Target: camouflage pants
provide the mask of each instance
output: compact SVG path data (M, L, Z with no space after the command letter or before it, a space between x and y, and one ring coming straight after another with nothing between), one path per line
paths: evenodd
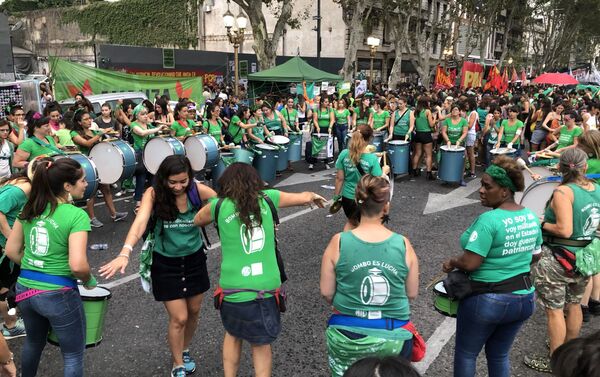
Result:
M589 278L576 274L572 276L567 276L565 270L556 260L547 246L542 245L542 257L532 270L532 276L538 303L546 309L562 309L568 304L576 304L580 302L586 288Z

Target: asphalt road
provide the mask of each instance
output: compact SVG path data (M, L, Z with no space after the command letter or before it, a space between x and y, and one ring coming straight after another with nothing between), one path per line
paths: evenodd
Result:
M332 235L341 230L345 221L342 211L332 217L325 208L309 211L304 208L282 209L279 216L285 221L280 227L278 234L289 277L288 289L289 295L288 310L282 317L283 331L273 346L274 359L273 376L328 376L324 330L330 309L320 297L318 284L321 255ZM459 236L484 209L478 203L426 215L422 214L430 192L445 194L455 189L420 177L413 181L397 178L392 203L390 228L408 237L413 244L419 258L421 272L419 297L411 303L412 319L425 339L429 339L436 330L447 335L445 339L435 338L436 342L446 343L426 371L425 376L451 376L454 344L452 323L439 328L446 318L434 310L432 291L424 289L440 273L443 260L452 255L460 253ZM169 376L171 361L166 339L167 315L163 306L142 290L138 278L125 282L116 280L137 273L139 244L125 275L101 283L115 282L106 319L103 342L98 347L87 349L85 357L86 376ZM224 332L218 313L212 306L212 288L202 307L199 326L191 350L198 364L197 376L222 376L221 349ZM118 253L132 219L133 201L121 200L116 203L118 211L129 210L131 214L124 223L110 223L104 206L97 207L97 217L106 223L103 228L92 230L89 243L109 243L109 250L88 252L90 263L95 271ZM527 368L521 362L525 354L546 352L545 315L538 309L521 331L514 344L511 355L513 376L536 376L542 375ZM305 181L324 179L281 187L282 190L293 192L314 191L330 199L334 190L320 186L334 184L333 176L320 171L309 172L302 162L293 165ZM48 344L44 352L38 375L46 377L62 376L62 359L57 347ZM208 266L212 286L216 285L220 256L219 248L209 251ZM245 344L239 376L253 376L249 347ZM24 338L9 340L18 365ZM600 328L600 317L596 317L584 326L583 333L588 334ZM478 376L487 376L485 359L482 355L478 362ZM219 242L214 229L211 225L208 230L212 243ZM287 173L279 181L289 178L291 173ZM477 192L469 197L477 200Z

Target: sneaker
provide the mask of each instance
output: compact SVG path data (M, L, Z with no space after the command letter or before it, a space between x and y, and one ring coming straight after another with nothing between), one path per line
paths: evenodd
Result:
M114 183L110 186L114 189L117 189L118 187L119 186L115 183Z
M98 228L103 226L104 224L95 217L91 219L90 222L91 227Z
M313 170L314 167L313 164L309 164L308 167L309 170Z
M171 377L186 377L186 370L184 366L179 366L177 367L172 369L171 373Z
M528 367L537 371L545 373L552 373L550 365L550 361L549 357L545 356L532 356L534 357L524 356L524 364Z
M122 220L126 218L128 214L127 212L117 212L114 214L116 215L111 217L113 221L113 222L117 222Z
M476 174L472 173L466 173L465 175L465 179L466 178L472 179L477 177Z
M126 193L133 193L135 192L135 188L127 188L123 191Z
M589 310L590 314L595 315L600 315L600 301L594 300L595 299L590 299L589 302Z
M96 197L99 198L103 198L104 196L102 192L98 191L96 194Z
M186 374L190 374L194 373L196 369L196 365L195 361L190 355L189 350L183 352L183 360Z
M9 329L4 324L2 327L2 333L4 337L4 338L9 339L26 336L26 332L24 324L22 319L19 318L16 322L14 327Z
M119 191L115 193L114 196L117 197L121 197L125 192L123 191Z
M331 168L330 164L326 163L325 166L326 170L332 169Z

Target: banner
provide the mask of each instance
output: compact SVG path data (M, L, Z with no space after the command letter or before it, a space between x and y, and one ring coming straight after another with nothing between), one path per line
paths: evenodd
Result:
M500 72L496 66L495 64L490 70L488 74L488 77L485 85L483 89L484 91L491 90L499 90L501 83L501 77Z
M452 73L448 74L445 69L438 65L436 71L434 86L435 89L448 89L454 87L454 79ZM454 71L454 77L455 75L455 69Z
M86 96L96 94L126 92L143 92L151 100L156 96L168 95L170 99L175 101L181 98L188 98L197 103L203 103L205 99L202 95L203 89L203 82L201 77L178 78L158 77L131 74L115 71L90 67L56 58L50 56L51 75L54 81L54 89L55 99L59 101L74 97L76 93L81 92Z
M470 62L464 62L461 73L461 88L477 88L482 86L483 70L483 66L479 64Z

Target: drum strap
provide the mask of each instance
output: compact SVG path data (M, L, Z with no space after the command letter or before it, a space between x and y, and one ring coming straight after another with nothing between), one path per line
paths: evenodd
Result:
M406 109L402 115L394 122L394 129L398 124L401 119L402 121L402 119L406 114L409 110L410 109Z
M585 247L593 241L589 240L574 240L556 237L555 237L548 235L543 235L543 241L547 243L560 245L560 246L583 247Z
M45 148L47 148L58 154L62 155L66 155L64 152L52 145L44 142L38 138L34 136L32 136L31 139L37 144Z
M187 193L188 198L192 204L193 207L199 210L203 207L203 202L194 180ZM212 246L207 234L205 227L201 227L201 229L205 242L206 247L209 248Z
M37 271L24 269L20 273L20 277L27 279L50 284L58 285L75 289L77 287L77 283L75 279L64 276L53 275Z

